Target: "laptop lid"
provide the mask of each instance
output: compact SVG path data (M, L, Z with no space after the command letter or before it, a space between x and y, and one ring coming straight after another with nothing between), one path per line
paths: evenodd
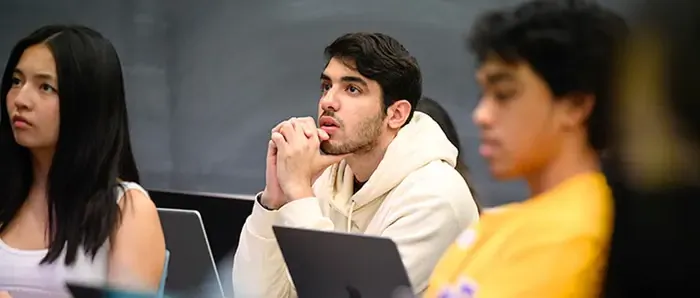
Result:
M95 287L81 284L73 283L67 283L66 285L73 298L155 298L158 296L155 294L141 293L135 292L131 292L113 289Z
M206 297L224 297L223 289L211 251L201 217L198 211L181 209L158 208L159 215L165 237L166 247L170 252L170 257L165 292L171 295L181 296L194 295L206 295Z
M414 297L409 279L395 243L391 239L360 235L276 226L272 226L291 277L295 285L299 298L318 298L337 297L363 298L384 297L395 298Z

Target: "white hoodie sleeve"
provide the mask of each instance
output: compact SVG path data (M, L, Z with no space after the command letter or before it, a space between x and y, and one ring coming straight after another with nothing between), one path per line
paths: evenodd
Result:
M332 221L323 215L318 199L313 197L293 201L286 204L278 210L270 211L261 206L256 197L252 213L247 219L242 229L238 247L234 257L233 276L233 287L234 297L255 298L265 298L269 297L289 298L298 297L293 286L284 261L272 230L272 226L276 224L292 227L332 231L334 227Z

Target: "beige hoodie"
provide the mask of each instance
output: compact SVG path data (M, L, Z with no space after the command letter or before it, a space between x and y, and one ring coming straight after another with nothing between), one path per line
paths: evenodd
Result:
M353 174L344 161L328 168L314 183L314 197L292 201L276 211L269 211L256 203L241 232L239 245L234 258L233 274L234 296L244 298L297 297L271 228L274 224L301 228L347 232L391 238L397 245L415 292L420 295L427 287L432 270L442 254L462 230L478 219L477 207L462 176L455 169L457 150L448 140L437 123L424 113L416 112L411 122L401 129L388 148L383 159L364 186L353 195Z

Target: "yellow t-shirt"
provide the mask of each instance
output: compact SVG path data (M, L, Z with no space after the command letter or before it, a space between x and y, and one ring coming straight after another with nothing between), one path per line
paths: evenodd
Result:
M429 288L424 297L534 298L561 297L596 297L599 292L607 256L612 224L612 197L604 176L600 173L588 173L570 178L549 191L523 202L508 205L485 212L479 223L465 231L441 258L431 277Z

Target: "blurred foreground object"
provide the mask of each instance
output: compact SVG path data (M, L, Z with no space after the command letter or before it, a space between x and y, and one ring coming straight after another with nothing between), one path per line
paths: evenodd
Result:
M687 295L697 287L696 277L700 276L700 244L698 230L700 222L700 114L700 83L696 72L700 69L700 38L700 1L687 0L671 1L656 1L643 2L635 18L636 31L622 54L619 81L619 103L614 116L617 123L615 138L616 145L610 153L607 174L614 193L616 216L606 284L604 290L604 297L679 297Z

